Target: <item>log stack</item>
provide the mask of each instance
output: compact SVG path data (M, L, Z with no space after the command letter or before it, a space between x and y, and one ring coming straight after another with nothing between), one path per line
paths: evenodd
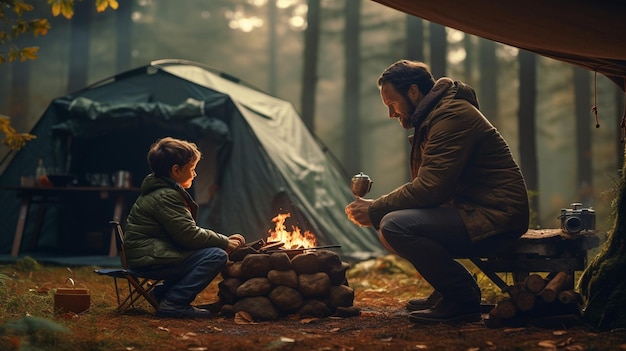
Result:
M486 323L489 327L512 326L518 326L530 323L535 323L545 321L556 321L561 317L570 321L573 319L578 320L581 314L582 297L566 285L572 278L565 272L559 272L549 279L544 278L538 274L530 274L524 281L516 283L508 290L508 296L499 301L489 312L489 317Z
M353 307L354 290L349 287L346 277L349 264L342 261L336 253L329 250L303 251L295 254L291 251L276 250L275 252L254 252L243 255L232 255L222 274L223 279L218 285L218 296L221 304L220 313L228 317L244 312L255 321L269 321L296 314L303 317L321 318L336 315L343 317L360 315L360 309Z

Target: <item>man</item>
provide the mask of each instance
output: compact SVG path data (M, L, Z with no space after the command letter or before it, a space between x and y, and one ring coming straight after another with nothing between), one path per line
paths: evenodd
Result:
M410 161L412 181L375 200L359 198L345 207L346 214L356 225L373 226L379 230L382 243L391 251L410 261L436 291L426 299L410 300L406 307L411 311L409 318L412 322L424 323L480 320L481 293L476 281L467 269L453 257L467 257L473 250L494 248L506 241L517 238L527 231L529 219L528 197L525 182L506 142L479 110L475 92L470 86L447 78L434 79L427 65L421 62L401 60L386 68L377 81L383 103L388 107L389 117L398 119L403 128L412 129Z

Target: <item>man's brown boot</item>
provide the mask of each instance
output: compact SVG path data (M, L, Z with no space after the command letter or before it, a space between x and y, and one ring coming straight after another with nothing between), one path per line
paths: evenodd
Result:
M427 298L413 299L408 301L405 308L409 311L416 311L429 309L433 307L436 303L440 301L442 297L440 293L434 290Z

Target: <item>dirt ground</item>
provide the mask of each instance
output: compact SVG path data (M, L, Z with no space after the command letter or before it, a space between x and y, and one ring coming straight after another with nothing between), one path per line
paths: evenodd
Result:
M185 350L195 351L212 350L360 350L366 351L395 350L575 350L626 350L626 330L598 331L579 323L568 321L552 321L550 327L524 325L489 328L482 322L459 324L418 325L410 322L404 305L408 299L428 295L431 289L419 276L388 262L376 262L366 268L358 266L348 272L350 286L355 290L354 306L361 310L360 316L345 318L332 317L319 319L293 316L270 322L251 322L216 315L208 320L155 319L151 307L145 305L121 315L115 312L116 303L112 279L96 275L89 266L75 271L79 285L88 287L92 293L91 308L89 312L77 315L53 315L51 299L53 289L63 282L65 268L47 268L33 272L15 271L15 266L0 266L0 273L6 276L0 287L5 289L3 305L0 309L0 325L27 313L48 318L70 329L71 333L52 341L33 340L0 329L0 350L15 350L27 343L44 342L45 350ZM210 303L216 300L217 282L213 282L197 299L196 303ZM487 282L479 281L488 298L497 298L488 294L490 289Z

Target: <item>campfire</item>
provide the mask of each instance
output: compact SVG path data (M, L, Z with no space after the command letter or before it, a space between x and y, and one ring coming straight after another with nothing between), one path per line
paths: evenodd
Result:
M292 227L293 231L286 231L285 220L290 217L290 213L285 214L279 214L271 220L275 223L274 231L269 231L270 234L267 240L269 242L279 242L283 244L282 246L288 249L309 248L317 246L317 240L314 234L306 230L302 235L298 226Z
M302 316L322 318L334 315L345 317L359 315L360 311L353 307L354 290L348 286L345 273L349 267L348 263L342 261L338 254L328 249L340 247L336 245L317 246L317 240L314 234L308 231L303 232L296 226L289 232L284 224L290 213L276 215L272 220L275 224L274 231L270 230L267 240L260 240L249 243L230 253L227 266L222 273L223 280L219 284L220 312L227 317L243 314L256 321L273 320L286 316L296 314Z

